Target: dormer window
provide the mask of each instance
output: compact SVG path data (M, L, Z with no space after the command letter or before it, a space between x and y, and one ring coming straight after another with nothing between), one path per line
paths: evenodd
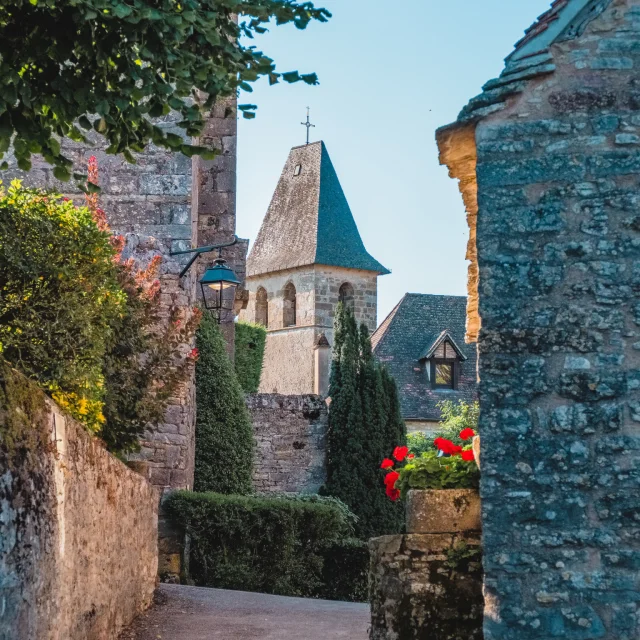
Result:
M462 364L467 358L458 346L448 331L443 331L422 356L420 361L425 361L427 374L433 389L457 389Z
M294 169L294 176L298 176L301 174L302 166L301 164L297 164Z

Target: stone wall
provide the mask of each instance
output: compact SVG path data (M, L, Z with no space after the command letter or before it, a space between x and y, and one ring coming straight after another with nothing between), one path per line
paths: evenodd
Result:
M369 543L371 558L369 586L371 597L371 621L370 640L481 640L483 604L482 589L482 571L480 557L480 535L475 533L441 534L420 534L390 535L372 539Z
M247 403L252 419L257 446L254 470L254 486L257 492L289 492L316 493L325 480L326 435L328 419L327 405L321 397L309 395L299 396L289 396L270 394L252 394L247 397Z
M481 407L483 528L486 580L485 638L492 640L521 640L562 637L577 640L630 640L640 638L640 530L639 525L640 407L640 216L640 2L634 0L591 3L595 19L573 36L551 46L553 68L520 87L520 94L497 106L475 127L477 195L477 255L479 271L479 309L482 322L479 344L479 394ZM463 178L463 189L473 183Z
M0 637L5 640L114 640L122 628L151 603L157 574L157 521L158 493L148 482L110 454L77 423L65 415L38 390L32 387L30 392L38 407L37 419L26 427L43 442L31 450L13 449L5 434L0 452L0 520L2 527L0 538ZM0 429L7 429L5 413Z

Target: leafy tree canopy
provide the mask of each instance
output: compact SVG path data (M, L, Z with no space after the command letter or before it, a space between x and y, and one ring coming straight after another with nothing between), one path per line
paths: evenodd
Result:
M69 180L73 162L62 154L60 140L65 137L78 142L85 141L85 131L93 129L108 141L107 153L122 153L129 162L135 161L131 152L141 152L150 142L189 155L212 156L212 150L186 143L182 136L165 131L152 121L175 110L182 119L179 124L187 136L198 137L204 128L205 113L217 99L233 95L239 89L251 92L251 84L265 75L272 85L280 81L317 84L316 74L278 73L272 58L243 42L265 32L267 23L273 21L278 25L290 23L303 30L314 19L325 23L331 13L308 2L292 0L0 0L0 160L12 145L20 169L29 170L31 153L40 153L53 167L57 179ZM246 104L239 107L246 117L254 117L255 105Z

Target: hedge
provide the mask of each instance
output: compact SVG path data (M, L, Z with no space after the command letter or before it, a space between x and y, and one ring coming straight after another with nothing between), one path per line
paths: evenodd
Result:
M221 495L214 493L196 493L183 491L170 494L164 505L167 513L190 539L189 575L197 585L220 588L259 592L280 595L366 601L368 560L365 543L351 540L353 517L346 508L331 499L311 498Z
M212 491L228 494L251 493L254 444L253 430L243 391L238 381L232 364L227 354L225 342L217 323L209 314L205 312L196 335L196 343L199 355L196 364L196 440L194 488L198 491Z
M259 387L262 370L266 339L266 330L264 326L252 323L238 322L235 326L235 368L238 379L245 393L256 393Z

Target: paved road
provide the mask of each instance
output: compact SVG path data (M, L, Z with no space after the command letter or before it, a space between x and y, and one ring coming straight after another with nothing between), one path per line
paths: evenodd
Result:
M133 627L121 636L121 640L329 640L335 639L368 640L369 605L296 598L167 584L160 586L156 598L157 604L148 612L137 620Z

